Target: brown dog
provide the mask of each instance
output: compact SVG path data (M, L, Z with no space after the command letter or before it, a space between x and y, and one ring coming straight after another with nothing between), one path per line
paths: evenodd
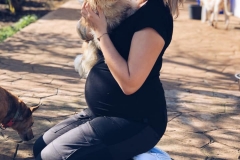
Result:
M0 127L1 129L5 129L9 127L17 131L20 137L23 141L28 141L34 138L34 136L31 127L33 123L32 112L33 112L40 106L32 107L28 108L24 102L6 90L1 87L0 88Z

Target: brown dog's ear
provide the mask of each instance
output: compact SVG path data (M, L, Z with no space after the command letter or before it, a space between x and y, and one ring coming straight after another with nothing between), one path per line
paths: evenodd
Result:
M31 116L32 116L32 113L29 107L24 113L23 117L28 118Z
M34 106L29 108L32 113L39 108L39 104L38 106Z

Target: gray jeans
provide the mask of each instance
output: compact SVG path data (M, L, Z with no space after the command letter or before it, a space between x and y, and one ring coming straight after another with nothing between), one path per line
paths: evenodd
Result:
M158 135L148 124L129 120L123 118L115 117L97 117L93 115L89 109L85 109L84 111L71 117L56 125L50 129L42 136L38 138L34 145L33 150L36 160L127 160L137 155L145 152L149 150L155 146L160 139L162 135Z

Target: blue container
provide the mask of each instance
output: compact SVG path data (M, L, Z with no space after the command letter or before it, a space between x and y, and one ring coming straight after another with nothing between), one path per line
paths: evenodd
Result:
M170 156L164 151L159 149L155 147L154 148L147 152L134 157L133 160L171 160Z
M200 5L200 0L196 0L198 5Z
M234 12L235 2L235 0L231 0L230 3L231 8L231 12Z

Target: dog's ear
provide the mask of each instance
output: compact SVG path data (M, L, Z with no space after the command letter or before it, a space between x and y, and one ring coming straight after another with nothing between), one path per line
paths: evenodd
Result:
M32 113L38 109L39 108L39 104L38 106L34 106L29 108Z
M22 112L21 115L23 119L28 118L32 115L32 110L31 112L30 108L28 108L26 104L21 100L19 100L21 108L22 111L20 112Z
M32 115L32 112L29 107L25 112L25 115L24 113L23 117L28 118Z

